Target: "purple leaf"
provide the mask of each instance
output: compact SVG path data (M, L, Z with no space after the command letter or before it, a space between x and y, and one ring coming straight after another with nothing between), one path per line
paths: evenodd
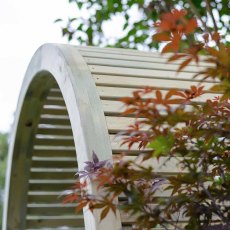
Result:
M93 155L92 159L93 157L93 162L96 163L100 162L99 161L99 160L95 152L93 150Z
M90 178L94 178L96 176L97 172L100 168L102 168L106 166L107 163L109 168L110 166L111 168L111 164L112 163L108 164L108 160L100 161L99 160L99 159L94 151L93 152L92 157L93 161L92 162L90 161L86 161L85 164L86 164L84 168L84 171L80 171L76 174L78 174L80 178L88 177Z
M168 181L164 178L155 178L152 183L151 192L155 192L156 190L160 188L160 186L161 186L167 182Z

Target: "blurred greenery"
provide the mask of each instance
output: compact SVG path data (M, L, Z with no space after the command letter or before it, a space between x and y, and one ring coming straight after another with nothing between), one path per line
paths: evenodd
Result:
M55 21L61 23L63 36L67 37L69 41L71 40L75 40L79 43L77 44L99 46L109 46L125 48L132 48L141 50L146 49L159 48L157 42L152 41L153 29L153 24L163 12L168 12L175 7L187 9L189 17L193 17L195 15L199 20L200 30L206 31L213 30L213 27L217 26L223 36L230 34L229 18L230 6L229 0L157 0L69 0L69 3L76 5L76 17L71 17L66 20L58 19ZM115 25L122 28L122 32L114 38L109 38L105 36L104 24L114 19L116 17L120 17L122 25ZM215 17L216 25L211 24L209 18L213 16ZM207 2L209 2L209 7L207 7Z
M5 172L7 159L8 145L8 134L4 133L0 133L0 228L2 225L2 218L3 200L3 196L5 180Z

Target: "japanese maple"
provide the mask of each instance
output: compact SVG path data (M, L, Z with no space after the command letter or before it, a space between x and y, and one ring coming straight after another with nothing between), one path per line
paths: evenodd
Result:
M130 124L126 132L119 133L123 138L122 144L128 144L130 149L134 144L138 144L140 151L135 161L127 160L121 155L119 160L115 160L113 165L108 162L99 160L94 152L92 162L87 162L83 171L78 172L82 182L77 182L72 194L66 197L65 202L76 202L77 211L86 206L91 210L101 209L101 219L104 219L111 209L115 214L117 208L136 217L136 229L150 229L157 226L161 226L165 229L203 229L207 230L224 229L230 229L230 97L230 48L222 43L222 38L216 29L200 33L199 42L194 39L189 39L197 29L198 24L195 18L189 18L186 10L175 10L162 14L159 21L155 23L156 33L152 38L163 43L162 53L171 52L168 62L179 61L178 73L194 61L199 65L202 53L202 61L209 63L207 68L193 76L202 80L199 85L193 85L187 90L170 89L166 94L159 89L146 87L145 89L133 92L133 96L120 99L126 105L125 116L135 116L136 120L134 124ZM180 173L169 175L159 173L154 170L153 160L159 161L163 159L165 165L172 160ZM208 79L217 82L209 91L221 93L219 97L211 98L201 103L198 98L207 92L201 82ZM87 184L89 180L98 185L98 190L103 192L95 197L87 192ZM117 205L117 200L122 193L127 197ZM184 39L188 39L188 46L181 45ZM159 191L168 195L164 197L159 196ZM179 220L185 220L182 225Z

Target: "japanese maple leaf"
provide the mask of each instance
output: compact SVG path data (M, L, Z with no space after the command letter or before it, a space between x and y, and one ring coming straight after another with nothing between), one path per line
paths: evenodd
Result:
M93 178L99 169L103 168L108 162L108 160L100 161L99 160L99 159L95 152L93 151L92 157L92 161L88 161L84 162L86 164L83 171L80 171L76 174L78 174L80 178L86 177Z

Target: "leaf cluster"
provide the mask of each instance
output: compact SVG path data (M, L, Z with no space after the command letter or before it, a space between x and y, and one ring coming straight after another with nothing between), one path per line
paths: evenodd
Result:
M180 61L178 72L185 68L193 61L200 64L200 54L207 54L201 59L208 63L207 67L193 77L200 77L201 84L193 86L186 90L171 89L166 92L155 88L146 87L145 89L134 91L132 97L126 97L121 99L127 108L122 115L136 117L135 123L131 124L126 132L119 133L122 137L122 143L132 149L133 145L138 145L140 150L136 159L127 160L126 156L121 155L120 159L114 159L113 167L109 162L99 160L96 154L92 154L92 161L86 163L84 170L79 173L85 184L84 188L79 187L77 199L77 210L87 206L91 210L100 209L102 221L106 217L110 210L116 214L117 208L135 218L135 229L151 229L159 226L165 229L212 230L230 228L230 118L230 51L228 46L223 43L224 39L214 26L214 30L202 34L199 30L197 20L190 15L188 11L175 9L167 13L163 13L159 21L155 22L156 30L155 39L159 42L163 42L163 52L173 52L168 61ZM202 81L208 81L217 82L208 92L218 92L220 96L200 102L199 97L207 92L202 85ZM98 195L93 197L86 188L88 183L97 185ZM168 167L173 165L174 172L166 174L159 171L159 167ZM202 36L197 40L193 35L196 30ZM205 1L208 7L212 6L212 1ZM189 45L184 46L184 41L189 41ZM71 196L68 201L73 202ZM198 7L196 12L200 13Z
M104 46L109 46L125 48L146 49L159 48L159 43L150 39L155 28L150 29L155 21L159 18L159 15L169 12L176 7L185 9L188 13L189 18L198 18L199 30L205 32L211 32L214 26L216 30L221 30L223 35L226 35L230 33L229 26L229 14L230 8L228 0L224 0L220 1L216 0L191 0L187 1L183 0L154 0L150 1L146 0L101 0L97 1L93 0L70 0L69 3L76 5L76 17L70 18L65 22L63 23L62 30L63 36L67 37L69 41L74 40L83 45ZM104 24L109 22L118 16L122 19L122 33L111 40L105 35ZM212 23L206 23L212 19L214 19ZM192 40L194 36L190 36L189 40ZM63 19L57 19L60 23ZM187 41L182 44L186 45ZM229 43L229 40L224 41ZM195 22L190 21L191 24Z

